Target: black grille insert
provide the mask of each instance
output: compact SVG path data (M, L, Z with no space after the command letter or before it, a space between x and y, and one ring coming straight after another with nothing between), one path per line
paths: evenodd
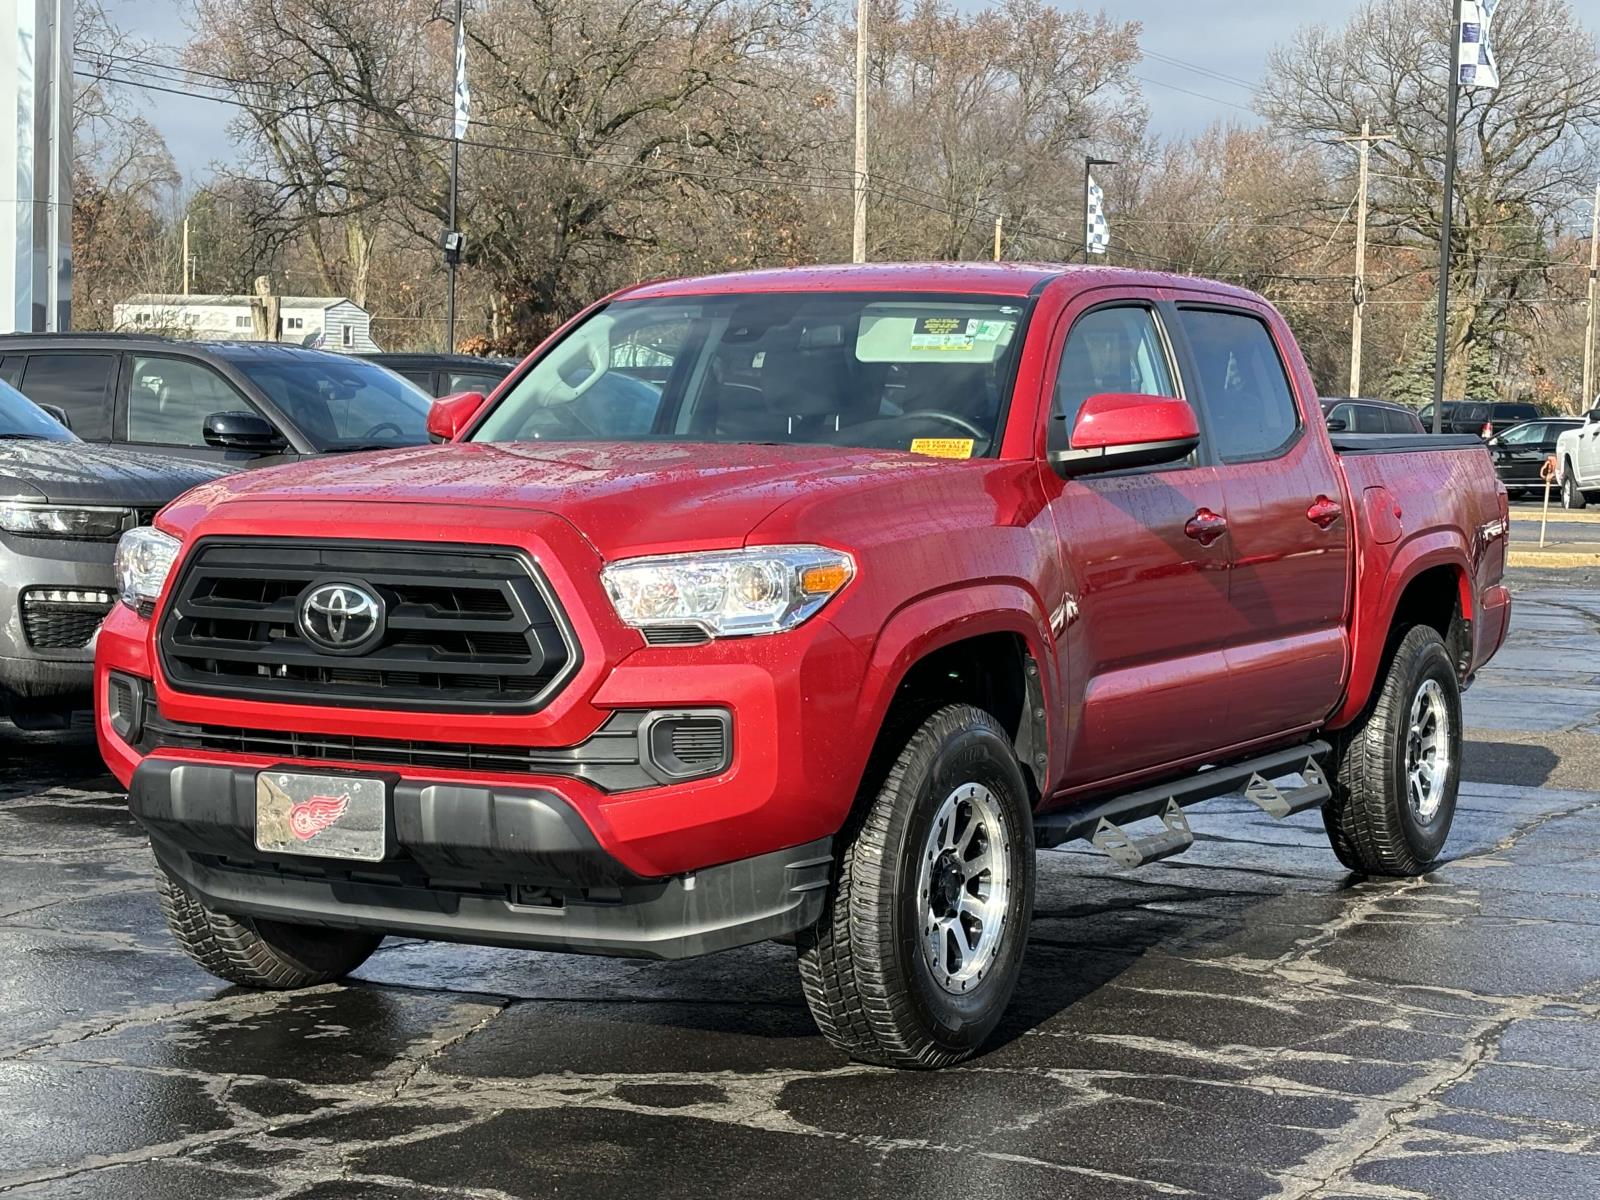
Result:
M22 592L20 603L23 631L29 646L42 650L76 650L85 648L94 637L102 621L111 611L116 601L113 593L104 590L33 588Z
M415 710L534 711L548 703L579 665L578 645L543 575L529 558L512 549L397 544L203 539L186 559L162 619L160 642L162 662L173 688L190 693L289 702ZM332 579L360 582L384 601L388 615L386 632L370 651L358 656L326 654L301 636L296 620L300 599L314 585Z

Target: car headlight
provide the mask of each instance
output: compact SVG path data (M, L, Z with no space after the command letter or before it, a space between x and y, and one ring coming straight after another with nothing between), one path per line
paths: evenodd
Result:
M794 628L812 616L848 583L856 571L852 557L844 552L816 546L778 546L714 552L667 555L620 561L602 568L602 579L621 620L639 629L668 625L693 625L719 637L771 634Z
M0 530L22 536L80 540L112 540L135 523L135 514L128 509L112 507L87 507L5 502L0 504Z
M152 527L141 527L129 531L120 538L115 558L115 571L122 602L136 610L143 604L153 604L158 598L182 545L178 540Z

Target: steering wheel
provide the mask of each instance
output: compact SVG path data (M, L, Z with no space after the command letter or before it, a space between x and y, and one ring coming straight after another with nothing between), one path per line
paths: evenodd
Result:
M397 437L405 437L405 432L395 421L384 421L374 425L368 429L360 436L360 441L376 437L388 431Z
M946 422L971 435L975 441L986 442L990 439L990 434L969 420L956 414L940 410L918 410L914 412L903 414L907 418L929 418Z

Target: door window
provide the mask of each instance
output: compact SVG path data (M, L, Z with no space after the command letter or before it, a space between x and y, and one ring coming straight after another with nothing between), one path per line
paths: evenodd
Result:
M1181 321L1196 364L1198 386L1205 404L1219 457L1228 463L1273 457L1285 451L1299 433L1300 419L1286 371L1265 322L1244 313L1181 308Z
M204 424L207 417L225 411L253 411L241 395L214 370L194 361L169 357L135 356L132 360L128 397L128 440L132 443L192 447L205 447Z
M501 375L467 372L452 372L447 377L448 383L445 393L450 394L466 392L477 392L487 396L505 377Z
M1420 423L1417 418L1407 412L1391 410L1384 410L1385 418L1386 432L1393 434L1414 434L1418 432Z
M1166 351L1152 311L1142 307L1103 308L1086 314L1073 326L1063 350L1055 387L1054 418L1050 423L1050 449L1065 450L1083 404L1092 395L1115 393L1178 397Z
M23 373L20 389L36 404L57 406L66 412L76 433L85 440L108 440L110 436L109 402L117 361L115 355L100 353L43 353L30 355Z
M1500 436L1502 444L1515 445L1538 444L1545 440L1547 427L1541 423L1532 423L1519 426Z

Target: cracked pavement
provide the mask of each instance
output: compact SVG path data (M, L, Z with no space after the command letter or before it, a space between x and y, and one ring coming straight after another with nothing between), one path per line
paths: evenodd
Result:
M1190 810L1199 841L1187 856L1127 873L1084 847L1042 854L1036 922L1022 987L1000 1035L974 1063L937 1074L902 1074L850 1064L824 1044L805 1012L790 948L769 944L689 962L656 965L391 940L346 984L287 994L230 989L192 966L167 938L150 883L151 859L85 729L51 737L0 730L0 1197L187 1198L685 1197L829 1192L860 1197L949 1195L1018 1197L1553 1200L1600 1195L1600 688L1600 572L1517 572L1512 641L1467 696L1467 780L1445 864L1422 881L1362 883L1338 867L1314 813L1279 824L1237 799Z

